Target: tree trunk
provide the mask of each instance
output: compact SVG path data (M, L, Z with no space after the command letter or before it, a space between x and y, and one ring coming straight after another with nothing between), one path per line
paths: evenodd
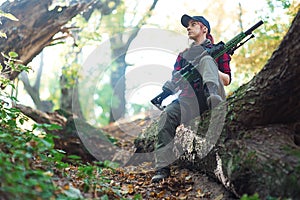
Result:
M141 27L145 24L147 19L151 17L152 12L155 8L157 4L158 0L153 0L152 4L148 11L147 11L143 17L130 33L128 36L128 32L118 33L115 37L109 38L112 46L113 58L116 59L116 70L113 70L111 76L111 85L113 89L113 104L111 105L110 116L109 122L114 122L123 117L124 117L126 110L126 102L125 95L126 85L125 74L127 66L125 59L127 51L131 43L140 31ZM124 38L128 38L124 42Z
M112 104L110 110L110 117L109 122L114 122L123 117L124 117L125 113L125 104L126 106L125 95L126 86L125 83L125 73L127 65L125 58L126 54L123 53L127 51L122 51L123 48L117 48L119 49L114 49L113 54L117 57L116 62L115 60L117 67L115 68L117 69L112 71L110 83L113 89L113 95ZM116 45L115 43L112 45Z
M54 106L53 102L49 100L41 100L40 95L40 85L42 74L44 63L44 59L43 61L44 56L42 51L40 55L41 57L41 59L39 67L37 73L35 82L32 87L32 85L30 83L28 76L26 72L22 72L19 77L19 79L23 82L24 88L26 91L30 96L34 103L36 108L39 110L46 112L51 112Z
M76 115L77 116L82 119L84 119L84 116L82 112L81 106L79 102L78 82L77 79L74 85L70 86L67 85L67 81L68 81L65 75L61 75L60 78L61 97L60 100L60 109L65 110Z
M220 180L225 186L239 197L245 194L252 194L256 192L264 199L269 196L275 197L299 199L300 195L300 127L300 67L300 13L298 12L289 30L278 48L273 54L265 66L249 83L242 86L222 104L211 113L204 115L203 120L194 120L198 129L198 133L193 132L191 128L182 126L178 127L174 142L183 145L185 151L180 157L179 161L182 165L191 167L197 170L201 170ZM138 152L148 152L153 151L153 143L156 138L156 124L154 123L134 142ZM213 149L203 156L207 141L203 136L203 129L210 137L215 134L210 126L210 116L215 120L224 118L224 125ZM222 110L226 107L226 115Z

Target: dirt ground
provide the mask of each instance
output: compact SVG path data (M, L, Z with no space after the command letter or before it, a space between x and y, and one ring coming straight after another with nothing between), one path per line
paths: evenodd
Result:
M231 193L218 181L202 173L188 169L180 167L175 163L171 166L171 176L165 180L159 183L151 183L151 179L155 172L153 166L153 162L144 162L137 166L123 166L114 171L107 170L105 173L107 177L111 180L110 184L113 186L120 186L124 192L123 198L136 199L138 196L143 199L164 199L168 200L177 199L201 199L224 200L231 200L238 199ZM157 112L145 113L134 118L128 118L112 124L103 128L109 134L118 139L123 149L132 149L134 145L133 144L134 138L139 134L141 130L147 127L152 121L158 117L159 113Z
M223 185L205 175L198 172L180 168L173 166L171 170L171 176L165 180L159 183L151 183L151 178L154 174L154 170L149 169L149 165L152 163L145 163L140 166L129 166L117 169L115 172L107 171L106 173L113 181L110 183L114 186L121 186L124 193L124 197L131 199L134 199L135 195L139 194L142 199L164 199L169 200L178 199L182 200L187 199L201 199L224 200L232 200L236 199L233 194L226 190Z

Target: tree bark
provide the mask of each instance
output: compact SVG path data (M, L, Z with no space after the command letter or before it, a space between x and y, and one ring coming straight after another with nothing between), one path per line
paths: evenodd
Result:
M52 0L46 0L42 1L36 0L26 0L22 1L6 2L0 7L2 11L10 13L17 17L19 21L12 21L8 19L4 19L2 25L2 30L7 34L7 38L0 38L0 48L3 53L7 53L11 51L18 53L23 64L26 65L47 46L50 45L53 40L54 35L62 30L62 26L79 13L86 9L92 1L74 4L74 5L67 7L62 7L58 6L51 10L49 10L49 6L52 4ZM20 72L18 71L13 71L10 69L5 69L10 73L5 73L6 77L12 80L16 78ZM3 57L0 61L3 65Z
M296 199L300 198L300 139L300 83L300 37L300 13L298 12L289 30L278 48L261 71L248 83L241 87L223 103L213 111L204 115L202 120L194 120L198 129L197 133L190 127L178 126L175 138L175 143L180 143L184 148L184 152L179 159L179 163L184 166L203 171L218 179L227 188L240 197L244 194L253 195L256 191L263 200L269 196ZM203 157L203 150L206 141L203 137L203 131L213 135L215 132L209 132L210 116L224 118L224 125L221 130L221 134L213 148L208 154ZM157 125L154 123L139 136L135 143L138 152L149 152L154 150L153 144L156 139ZM227 111L225 115L221 117L224 105Z
M108 14L120 4L120 0L114 0L115 3L113 7L108 7L108 2L94 2L94 0L74 1L68 6L57 6L50 10L50 7L53 1L51 0L24 0L20 1L15 1L11 2L7 1L1 5L1 10L5 12L13 14L20 21L12 21L8 19L3 19L1 26L2 31L7 34L7 38L0 38L0 51L6 54L11 51L18 53L20 59L25 66L46 47L52 44L56 39L53 37L59 32L69 31L63 27L65 24L78 14L95 7L99 8L103 14ZM1 74L12 81L14 79L19 75L20 71L13 71L9 68L2 70ZM0 57L0 62L3 66L4 59ZM88 12L83 14L87 17L91 14ZM3 74L4 70L5 70L5 74Z

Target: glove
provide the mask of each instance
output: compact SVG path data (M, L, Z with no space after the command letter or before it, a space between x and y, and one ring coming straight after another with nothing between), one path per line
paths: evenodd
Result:
M171 93L172 94L174 94L178 92L179 91L179 87L178 87L173 83L175 82L170 81L166 81L168 82L165 82L162 88L164 91L167 91Z

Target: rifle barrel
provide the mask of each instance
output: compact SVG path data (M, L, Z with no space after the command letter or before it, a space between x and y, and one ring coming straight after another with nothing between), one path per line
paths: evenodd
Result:
M245 35L247 35L251 34L253 30L254 30L263 24L263 22L261 19L259 22L254 25L246 31L245 30Z

